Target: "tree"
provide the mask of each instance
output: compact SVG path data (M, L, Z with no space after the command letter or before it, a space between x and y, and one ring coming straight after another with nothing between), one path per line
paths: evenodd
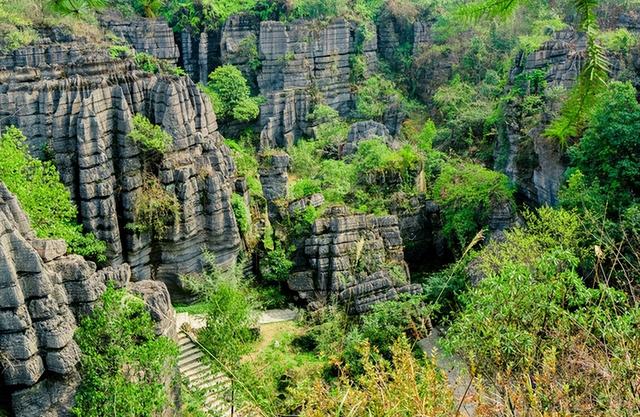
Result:
M211 97L214 109L218 117L223 118L231 118L241 121L249 121L255 119L259 113L259 108L255 98L250 98L250 90L247 81L240 70L232 65L224 65L217 68L209 75L209 79L207 92Z
M630 83L612 82L607 90L598 97L597 103L590 118L590 124L580 142L570 149L570 155L574 166L584 174L588 183L597 182L606 187L609 199L609 208L616 211L624 208L633 202L640 192L640 115L640 105L636 98L636 90Z

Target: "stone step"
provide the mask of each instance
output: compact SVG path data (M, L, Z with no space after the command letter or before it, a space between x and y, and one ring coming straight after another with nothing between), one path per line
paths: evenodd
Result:
M201 384L197 383L193 384L193 388L195 388L199 390L208 391L222 392L230 389L231 387L230 381L218 380L214 380L210 379L208 380L202 380Z
M216 386L226 386L231 384L231 380L225 375L217 375L219 374L214 375L210 373L205 373L196 375L188 381L193 385L198 387L202 386L207 383L211 383L211 385Z
M203 359L204 354L200 351L196 349L185 353L186 354L180 354L178 361L178 366L182 368L183 367L195 361L201 362L200 361L202 357Z
M196 361L179 368L180 369L180 373L184 375L188 378L192 378L197 375L205 372L209 371L209 367L201 362Z

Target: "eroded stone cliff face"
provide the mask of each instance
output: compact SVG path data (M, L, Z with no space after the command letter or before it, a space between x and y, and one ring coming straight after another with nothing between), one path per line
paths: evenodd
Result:
M96 265L76 255L67 255L65 241L37 239L31 229L29 222L14 196L0 182L0 368L1 374L0 389L2 400L9 401L16 416L68 416L80 378L76 369L81 354L73 336L80 318L91 312L105 290L107 280L120 287L131 285L136 292L142 293L157 322L157 333L175 338L175 314L170 304L168 291L162 283L152 281L153 288L139 288L140 283L129 284L131 272L127 264L96 270Z
M204 66L210 73L217 65L229 63L240 67L265 99L258 123L262 147L285 147L303 134L312 135L307 117L315 103L324 103L339 111L342 116L347 115L353 107L353 96L351 92L352 59L362 53L369 71L377 66L377 38L374 32L365 39L360 39L356 25L344 19L337 19L328 23L313 21L298 21L287 23L272 21L258 21L255 17L240 15L231 17L219 31L202 34L198 36L182 35L180 47L185 67L194 79L206 80Z
M396 216L352 215L344 207L335 207L314 223L312 236L306 239L304 249L306 264L298 266L299 272L293 273L288 283L291 289L298 292L301 298L317 305L324 303L334 298L348 305L353 313L362 313L368 311L374 303L394 299L401 293L412 293L421 291L420 285L409 284L408 268L404 260L403 243Z
M239 249L240 239L229 200L233 184L234 166L221 136L210 104L188 77L152 75L138 70L130 60L111 59L104 46L79 42L42 44L20 49L9 55L0 56L0 125L14 124L23 131L34 155L54 161L79 208L80 219L86 228L108 244L108 254L112 266L129 262L134 280L153 278L164 280L173 290L178 284L177 275L200 270L201 250L206 249L216 254L221 264L233 262ZM165 190L176 196L180 204L179 218L164 236L133 232L126 227L135 222L134 209L136 193L142 186L145 173L142 149L128 138L136 112L144 115L170 133L174 140L173 144L156 165L153 172Z

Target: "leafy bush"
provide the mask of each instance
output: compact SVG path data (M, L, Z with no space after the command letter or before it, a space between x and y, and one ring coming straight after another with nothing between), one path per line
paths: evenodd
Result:
M81 417L94 417L103 416L106 409L110 410L116 415L144 417L154 415L170 407L170 402L164 382L177 364L178 349L174 342L162 336L156 336L153 322L143 300L129 293L125 289L116 290L109 286L103 296L100 304L90 316L83 318L75 334L75 338L82 353L80 365L82 381L75 397L74 415Z
M362 85L358 87L356 99L356 111L365 118L372 119L381 119L389 106L393 103L400 103L403 99L401 92L395 86L392 82L378 75L374 75L366 80Z
M127 228L135 233L148 232L158 238L165 237L170 227L179 222L180 210L180 204L175 194L171 193L164 189L157 178L151 175L146 175L143 179L143 185L135 192L133 212L134 222L127 225Z
M293 199L299 199L310 196L321 191L320 181L315 179L307 178L301 178L293 183L291 190L291 194Z
M442 167L441 172L434 185L433 192L433 198L442 207L443 223L443 232L453 248L455 242L462 247L466 246L474 235L485 226L494 208L507 204L513 204L513 191L506 176L500 173L486 169L479 165L454 160L449 163L445 163Z
M232 113L233 119L244 122L247 122L255 119L258 117L260 110L256 100L249 97L245 97L239 101L235 107L233 107Z
M640 128L640 105L637 100L635 88L629 83L612 82L599 99L590 119L589 126L580 142L570 149L572 164L580 170L588 183L596 182L603 187L609 202L609 207L615 214L630 204L640 193L640 138L637 133Z
M239 175L245 177L250 194L252 199L263 199L263 192L261 184L258 177L258 164L256 156L253 150L246 144L242 144L236 141L230 139L226 139L225 142L231 149L236 168Z
M245 203L244 199L239 195L234 193L231 197L231 204L238 227L241 233L245 235L250 232L251 228L251 216L248 208Z
M198 333L198 341L210 351L223 363L229 365L237 363L241 356L249 351L251 342L256 340L257 334L254 330L257 318L256 313L258 309L257 296L242 276L242 265L238 264L235 268L226 271L222 271L216 267L215 256L206 252L204 256L208 266L206 272L198 276L182 277L185 287L198 296L200 300L207 306L207 326Z
M145 150L154 151L162 154L173 144L173 137L161 128L160 126L152 124L146 117L141 114L136 114L133 118L133 127L128 136L136 143L141 145Z
M84 234L82 226L77 223L77 209L71 200L69 192L62 182L54 165L49 162L43 162L30 156L25 143L26 139L19 129L9 126L0 137L0 179L16 197L27 214L38 237L64 239L69 246L69 251L91 258L100 262L106 262L106 244L98 239L92 234Z
M372 139L359 142L357 151L351 160L360 182L366 185L372 185L379 182L379 178L383 178L394 175L400 178L401 183L409 187L413 186L415 175L420 168L422 157L414 148L409 145L405 145L397 151L391 150L381 139Z
M134 62L139 68L145 72L156 74L160 73L163 74L168 74L176 76L185 76L186 72L181 68L161 60L150 54L143 52L137 52L134 56Z
M209 76L209 80L206 91L211 98L217 116L221 118L231 118L241 121L249 121L255 119L259 113L259 109L258 104L255 98L250 97L250 90L247 81L240 70L232 65L224 65L215 69Z
M273 250L269 250L264 258L260 260L260 272L263 279L272 282L281 282L286 281L289 277L289 273L294 263L288 259L288 251L280 244L276 244Z
M221 26L232 15L250 10L256 5L257 1L255 0L204 0L203 4L205 7L205 15L207 19L213 22L212 26Z
M113 45L109 47L109 55L114 59L125 57L129 57L130 56L132 52L131 50L128 46L124 45Z
M446 347L464 355L482 379L493 384L489 389L499 394L486 415L495 415L507 407L519 414L521 410L533 410L536 414L553 413L560 415L624 415L629 410L640 411L640 404L632 392L626 389L629 380L636 380L640 375L640 363L630 354L640 346L637 330L640 319L638 308L631 305L627 295L599 280L593 287L588 287L578 273L578 265L584 262L585 252L593 253L593 246L584 245L583 225L576 213L543 208L535 216L529 215L527 228L507 232L504 241L491 243L480 253L474 269L485 277L462 298L464 309L454 321L447 335Z
M133 0L133 7L140 13L149 18L153 18L157 16L163 6L164 0Z
M616 53L624 54L628 53L633 47L637 45L638 41L637 35L630 32L625 28L619 28L611 31L601 32L599 35L599 40L607 50Z
M141 69L146 72L155 74L160 72L160 68L159 64L157 60L153 55L143 52L137 52L134 57L134 61L137 66Z

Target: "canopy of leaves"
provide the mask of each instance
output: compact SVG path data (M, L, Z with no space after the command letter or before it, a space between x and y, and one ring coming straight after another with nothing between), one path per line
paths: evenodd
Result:
M586 183L599 183L609 200L609 206L614 214L631 204L640 194L640 135L640 105L637 100L635 88L629 83L612 82L599 98L590 118L589 126L580 142L570 149L572 164L584 174Z
M245 122L255 119L259 113L259 109L256 98L250 97L250 89L246 79L238 68L232 65L227 64L219 67L209 74L209 80L206 91L210 96L217 116L224 119L229 118Z

